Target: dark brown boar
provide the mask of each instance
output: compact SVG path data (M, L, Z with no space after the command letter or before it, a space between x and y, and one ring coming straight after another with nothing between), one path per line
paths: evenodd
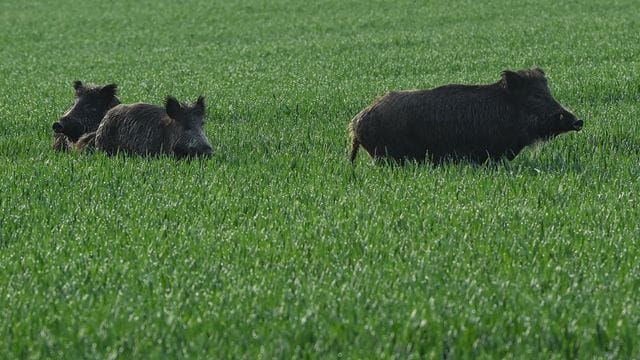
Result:
M117 84L99 85L84 85L81 81L77 80L73 84L75 91L75 101L73 106L68 110L64 114L57 122L53 123L54 138L53 149L59 151L65 151L71 148L80 137L86 133L95 131L107 111L120 103L116 96Z
M570 131L579 131L584 123L554 99L549 89L543 70L539 68L516 71L504 70L501 79L495 83L486 85L448 85L426 90L391 92L379 98L353 118L349 126L352 138L351 161L355 160L360 145L375 159L392 159L401 163L406 160L442 162L448 160L456 161L463 160L480 163L503 158L511 160L525 147L537 141L550 139L559 134Z
M114 155L120 152L141 155L158 155L163 154L175 156L179 158L197 156L207 156L212 154L212 148L203 130L205 110L204 98L200 97L193 105L178 102L175 98L170 96L166 98L165 107L141 103L133 104L121 104L108 111L95 134L88 134L80 140L85 147L91 147L95 142L95 148L105 152L110 155Z

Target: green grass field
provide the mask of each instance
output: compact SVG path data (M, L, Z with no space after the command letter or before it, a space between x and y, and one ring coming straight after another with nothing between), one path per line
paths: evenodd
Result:
M437 1L202 1L3 1L0 9L0 358L351 358L640 358L640 70L638 1ZM448 83L491 83L505 70L537 66L544 68L556 99L586 121L584 130L523 151L513 162L479 166L466 164L378 166L361 150L354 168L347 162L349 120L375 97L393 89L425 88ZM167 93L191 101L205 94L210 109L205 129L217 153L206 162L54 153L51 148L51 124L71 105L73 80L97 83L117 82L122 102L161 103Z

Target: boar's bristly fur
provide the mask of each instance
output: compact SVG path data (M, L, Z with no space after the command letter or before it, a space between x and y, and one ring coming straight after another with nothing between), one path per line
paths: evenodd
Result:
M106 114L96 132L94 141L90 136L82 141L90 148L94 142L96 149L104 151L111 156L119 152L141 155L157 155L164 154L178 157L205 156L211 155L212 149L203 129L205 111L204 98L200 97L193 105L178 102L174 97L167 97L165 107L141 103L133 104L122 104L115 107Z
M557 102L552 96L542 69L534 69L515 71L505 70L497 83L485 85L447 85L426 90L390 92L379 98L353 118L349 126L352 138L350 161L354 161L360 145L375 159L388 158L401 162L409 160L441 162L448 160L463 160L480 163L501 158L512 159L525 147L538 141L546 140L565 132L582 129L583 122Z

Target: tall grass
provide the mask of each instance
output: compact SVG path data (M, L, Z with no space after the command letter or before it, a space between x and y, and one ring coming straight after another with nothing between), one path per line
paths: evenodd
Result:
M637 122L640 97L636 3L632 1L566 3L513 1L461 2L250 1L30 2L6 0L0 4L0 296L0 358L315 357L459 357L638 357L640 331L639 162L640 134ZM544 67L556 98L585 120L584 130L526 150L512 162L480 166L466 164L377 166L361 151L354 168L347 162L347 123L359 110L384 91L458 83L493 83L503 69L534 66ZM210 112L205 129L217 152L208 162L53 153L50 126L72 102L72 80L98 83L117 82L122 101L160 103L167 94L190 100L205 94Z

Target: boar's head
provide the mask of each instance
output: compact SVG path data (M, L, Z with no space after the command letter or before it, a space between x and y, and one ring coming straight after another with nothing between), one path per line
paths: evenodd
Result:
M584 122L580 120L572 113L555 100L550 91L544 71L538 67L533 69L516 71L505 70L502 74L501 84L506 90L511 100L526 117L532 121L532 128L537 130L538 134L541 138L549 138L568 131L578 131L582 129Z
M108 110L120 103L116 96L117 84L112 84L97 86L86 86L79 80L74 82L75 96L75 101L73 106L68 110L64 114L52 127L55 133L64 134L73 142L77 141L83 134L96 130L100 122Z
M173 152L178 158L200 156L210 156L212 153L212 148L210 143L203 130L205 111L204 97L200 96L195 103L191 105L179 102L174 97L168 96L165 103L166 114L176 122L177 136L176 141L173 147Z

